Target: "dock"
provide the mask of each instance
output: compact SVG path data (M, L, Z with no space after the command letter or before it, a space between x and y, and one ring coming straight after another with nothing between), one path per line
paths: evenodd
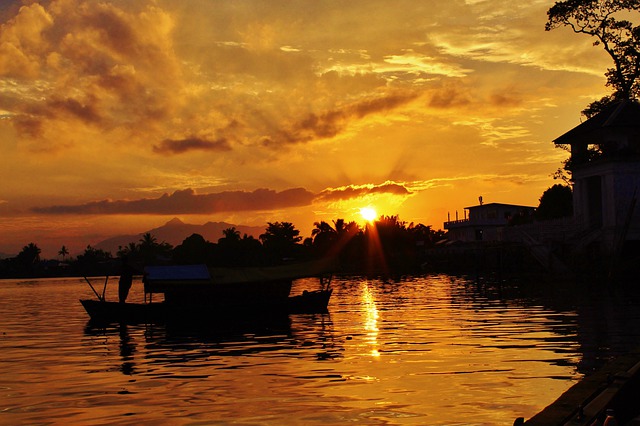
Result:
M552 425L575 426L589 426L593 424L602 425L606 416L606 410L613 410L619 426L640 426L640 348L621 356L617 357L595 372L586 376L563 394L554 402L539 413L523 423L529 426L547 426Z

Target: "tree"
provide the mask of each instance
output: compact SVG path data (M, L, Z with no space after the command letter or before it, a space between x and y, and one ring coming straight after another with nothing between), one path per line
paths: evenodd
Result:
M547 220L570 216L573 214L572 193L571 187L565 185L557 184L545 190L540 199L539 198L540 204L536 210L535 215L537 220Z
M544 27L548 31L561 26L568 26L576 33L586 34L596 38L594 45L602 45L613 61L615 67L609 68L605 74L608 86L614 89L613 95L594 102L586 111L590 114L594 113L594 107L602 108L602 104L607 104L613 100L637 98L640 92L640 26L634 24L630 21L621 17L628 17L631 12L640 11L640 0L567 0L557 2L548 11L548 21Z
M202 263L211 264L216 254L216 247L213 243L206 241L202 235L195 233L188 237L179 245L174 248L172 252L173 260L179 264L197 264Z
M28 245L24 246L20 253L15 258L19 266L26 269L30 269L36 264L40 261L40 257L41 249L34 243L29 243Z
M117 256L121 258L126 256L130 258L134 258L137 257L138 251L138 246L135 242L131 242L126 246L124 247L120 246L117 252Z
M299 236L299 232L292 223L286 222L268 222L268 226L264 234L260 234L259 238L267 252L271 255L274 260L280 261L289 257L294 257L297 253L297 245L303 238Z
M313 229L311 234L313 239L313 246L320 254L324 254L328 252L336 242L338 235L337 231L329 224L324 221L319 222L314 223L315 228Z
M158 243L156 238L150 233L145 233L139 241L139 243L137 247L138 253L146 265L156 262L161 258L170 258L172 247L169 243L164 242Z
M69 254L69 252L65 245L63 245L60 250L59 249L58 255L62 256L64 262L65 259L65 256Z
M222 239L226 240L226 242L238 242L241 240L240 233L235 227L231 227L222 231L223 233L223 238L218 241L220 243Z

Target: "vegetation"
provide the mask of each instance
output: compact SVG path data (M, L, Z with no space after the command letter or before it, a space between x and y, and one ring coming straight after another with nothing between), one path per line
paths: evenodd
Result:
M106 251L88 245L83 253L74 258L70 256L64 245L58 253L65 261L40 261L40 250L34 242L26 245L16 257L0 261L0 277L71 276L94 275L118 275L120 265L119 258L126 256L131 264L136 265L140 271L144 265L159 264L206 264L210 266L262 266L282 264L286 262L330 257L336 259L345 271L360 272L379 271L395 271L414 267L422 261L426 250L444 237L444 231L433 231L430 226L409 224L399 220L398 216L382 216L379 220L364 227L359 226L356 222L346 222L342 219L334 220L331 225L326 222L316 222L310 238L303 239L293 224L289 222L271 222L258 239L246 235L242 236L234 227L224 230L223 235L216 243L208 241L199 234L191 235L175 248L165 242L160 242L150 233L144 234L140 240L119 248L116 258Z
M563 0L555 3L547 12L548 18L545 29L549 31L562 26L570 27L575 33L588 35L595 39L594 46L601 46L612 59L614 66L607 69L605 75L607 79L606 85L614 91L610 94L589 104L582 112L587 119L591 118L613 103L622 100L637 99L640 94L640 25L636 25L627 19L635 15L631 13L640 11L640 0ZM553 175L554 179L561 179L567 184L571 184L571 159L563 161L562 166ZM603 156L600 146L589 147L588 162Z
M535 215L536 219L541 221L565 217L572 216L573 212L572 190L570 186L566 185L556 184L549 188L544 192L539 200L540 203L536 210Z
M607 78L607 86L613 88L613 94L593 103L585 110L585 114L590 115L600 110L610 102L616 100L637 98L640 91L640 26L624 18L630 17L632 12L640 12L640 0L567 0L557 2L548 11L548 21L544 27L548 31L561 26L569 26L575 33L586 34L595 38L594 45L601 46L611 58L614 64L614 68L608 68L605 74Z

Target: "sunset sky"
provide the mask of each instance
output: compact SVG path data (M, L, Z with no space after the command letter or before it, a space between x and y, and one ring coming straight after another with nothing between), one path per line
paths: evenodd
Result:
M550 177L568 153L553 147L552 140L580 123L580 110L608 92L603 75L611 61L600 47L592 46L592 39L563 28L545 33L546 12L554 1L452 0L340 1L218 0L94 1L67 0L51 1L0 1L0 253L14 254L31 241L41 247L43 257L53 258L64 243L75 256L88 245L118 234L145 232L176 217L193 224L217 221L259 226L274 221L291 221L306 238L317 220L361 220L359 209L368 206L383 214L441 229L448 214L483 201L537 206L541 193L556 182Z

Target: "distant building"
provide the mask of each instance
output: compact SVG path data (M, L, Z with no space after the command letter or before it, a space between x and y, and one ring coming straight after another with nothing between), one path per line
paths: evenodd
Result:
M502 241L502 229L509 224L526 222L532 218L535 209L534 207L518 205L497 203L492 203L484 204L481 200L481 204L475 206L465 207L464 218L445 222L444 227L447 231L447 238L451 241L461 241L465 242L474 241Z
M581 235L580 239L584 242L600 244L600 252L618 254L626 243L632 242L637 245L640 240L640 208L637 204L637 199L640 194L640 105L637 101L627 100L612 104L593 117L554 140L555 145L569 145L571 150L570 167L574 184L573 189L574 221Z

